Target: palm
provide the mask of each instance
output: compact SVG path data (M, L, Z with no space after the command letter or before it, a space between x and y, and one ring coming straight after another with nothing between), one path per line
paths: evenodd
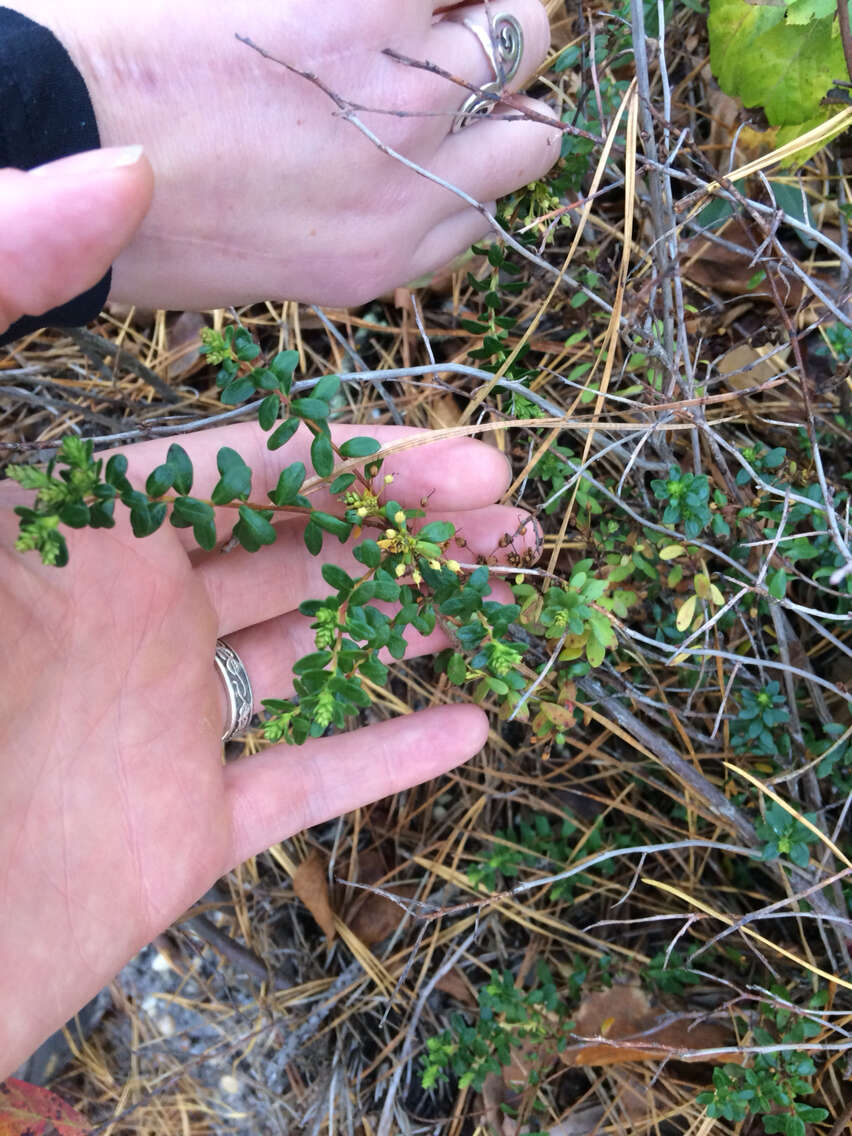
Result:
M291 693L292 661L311 647L306 622L294 609L323 586L316 561L306 554L298 532L284 530L277 544L254 557L238 549L229 555L192 553L185 533L166 526L143 542L132 537L124 517L110 532L86 530L69 534L70 565L56 570L14 550L15 520L10 508L21 492L7 483L0 494L0 602L7 647L0 657L0 946L0 975L14 976L14 990L0 992L9 1013L0 1020L0 1067L27 1052L107 981L138 948L160 932L232 865L298 830L439 774L478 750L486 736L484 716L471 706L443 706L346 735L313 741L296 750L277 747L228 765L222 763L220 738L225 704L213 660L216 637L225 634L245 661L258 698ZM508 470L491 448L462 438L394 457L398 500L415 504L424 496L465 531L470 555L491 553L503 532L518 530L519 511L490 503L505 487ZM250 424L183 440L194 452L197 491L205 496L213 486L217 443L229 442L248 455L267 455L254 486L259 498L278 470ZM164 456L159 442L131 450L131 474L149 470ZM445 645L438 634L410 645L414 654ZM385 443L411 432L381 426L373 431ZM339 548L335 558L354 572L350 551ZM306 442L297 435L287 457L300 456ZM66 946L61 967L56 967L57 943ZM358 429L339 427L339 441Z
M3 760L14 764L13 789L0 806L0 862L15 865L6 899L18 917L13 940L74 944L68 961L88 970L117 969L130 954L176 917L229 863L230 832L219 741L221 718L216 675L210 664L216 636L216 616L173 529L141 543L126 534L74 534L74 572L47 569L5 548L0 598L15 656L5 656L2 723L16 722L15 735L4 737ZM17 676L39 676L27 714L20 715L21 682L9 681ZM17 965L33 951L20 952L3 936ZM41 897L38 906L27 912L31 896Z

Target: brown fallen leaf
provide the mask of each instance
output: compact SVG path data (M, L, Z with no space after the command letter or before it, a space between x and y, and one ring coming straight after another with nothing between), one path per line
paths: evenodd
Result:
M330 942L334 939L335 934L334 915L330 901L325 860L317 852L313 852L299 866L293 879L293 887L298 898L303 902Z
M768 346L758 348L744 342L733 347L717 364L717 371L725 377L725 385L732 389L750 389L772 380L784 369L790 350L782 351L765 360L763 356L773 350Z
M381 848L377 846L372 846L358 852L355 864L355 872L353 879L359 883L367 885L374 885L387 876L390 869L388 861ZM349 905L350 910L356 906L361 898L361 894L356 892L353 901Z
M430 418L435 427L442 428L456 426L460 423L462 408L453 394L445 393L429 399L425 405Z
M597 1066L637 1061L658 1060L662 1057L671 1056L684 1061L717 1061L713 1056L681 1056L685 1051L704 1050L714 1051L732 1044L732 1036L726 1028L716 1023L696 1021L695 1016L674 1012L663 1004L652 1005L646 992L638 985L616 985L609 989L592 993L584 999L574 1018L573 1034L595 1039L568 1047L560 1055L563 1062L571 1066ZM736 1061L736 1056L726 1055L725 1060Z
M200 332L207 324L205 317L195 312L184 312L167 328L167 348L169 361L166 370L167 379L171 380L178 378L188 372L199 358L201 345Z
M494 1073L488 1073L485 1078L480 1096L482 1104L480 1111L485 1116L486 1130L490 1136L499 1136L503 1129L503 1117L500 1109L506 1099L507 1093L502 1077Z
M481 1111L485 1117L486 1131L491 1136L529 1136L539 1128L515 1118L528 1083L530 1069L535 1067L540 1077L549 1076L555 1060L555 1054L542 1066L540 1062L528 1061L534 1052L530 1047L527 1052L527 1060L503 1069L501 1074L490 1073L486 1076L481 1093ZM593 1133L599 1131L603 1110L599 1105L593 1105L570 1113L562 1118L560 1123L547 1129L549 1136L589 1136ZM503 1105L509 1105L509 1111L504 1111ZM555 1083L551 1081L551 1087L555 1089Z
M697 235L684 242L682 249L684 260L682 267L683 276L691 284L722 296L737 296L773 301L774 295L772 287L758 266L752 263L752 251L760 245L764 238L763 232L755 225L735 215L719 231L720 237L749 251L742 254L734 249L714 244L702 235ZM792 311L801 304L804 294L803 284L797 279L776 280L780 301ZM820 275L814 274L814 280L821 280Z
M392 900L375 893L367 893L363 901L353 908L346 922L350 929L366 946L371 946L388 937L398 925L404 914L404 909ZM403 899L413 897L417 889L415 884L393 884L384 888Z
M459 968L453 967L437 981L436 988L454 998L458 1001L472 1008L476 1007L478 1003L474 989Z

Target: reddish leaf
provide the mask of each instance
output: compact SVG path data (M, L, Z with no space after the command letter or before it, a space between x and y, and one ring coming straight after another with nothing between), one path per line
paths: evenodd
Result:
M91 1131L87 1121L60 1097L49 1090L11 1078L0 1085L0 1136L84 1136Z

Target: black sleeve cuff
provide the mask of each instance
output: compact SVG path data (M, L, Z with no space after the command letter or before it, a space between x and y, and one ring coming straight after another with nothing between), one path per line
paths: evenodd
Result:
M49 30L11 9L0 6L0 166L27 170L70 155L99 148L100 140L93 107L83 79L64 47ZM109 272L98 285L69 303L37 317L23 317L0 335L0 346L44 326L77 326L95 319L105 304L110 288Z

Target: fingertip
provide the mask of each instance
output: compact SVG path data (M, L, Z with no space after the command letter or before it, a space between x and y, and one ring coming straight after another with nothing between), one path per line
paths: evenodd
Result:
M527 143L530 168L535 170L533 179L544 178L561 155L561 147L564 130L562 122L554 115L553 108L543 101L521 93L512 96L511 104L507 103L504 108L510 114L527 113L531 116L525 124L528 135Z
M495 445L490 442L475 438L459 439L468 449L470 457L465 456L462 461L462 466L467 461L472 461L479 467L482 484L482 491L486 496L484 504L503 497L512 482L513 474L511 459Z
M485 712L480 708L471 704L461 704L449 708L456 717L464 720L465 737L466 745L464 749L464 754L456 764L460 764L469 760L480 752L488 741L490 727L488 718Z
M481 751L488 738L489 724L487 716L481 708L468 702L425 709L396 720L394 724L399 733L395 744L401 756L400 771L407 785L416 784L440 775L469 760Z
M429 464L441 475L429 500L430 509L473 510L485 507L499 500L511 484L512 472L508 458L495 445L470 437L453 439L437 444L435 450L429 457ZM422 469L415 474L422 484L426 475Z

